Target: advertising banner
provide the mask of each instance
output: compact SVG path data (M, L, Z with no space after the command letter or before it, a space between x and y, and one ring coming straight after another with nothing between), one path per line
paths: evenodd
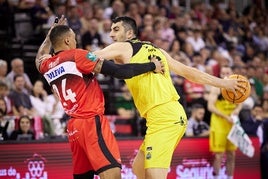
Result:
M36 143L0 143L0 179L72 179L72 165L70 148L68 142L56 142L50 143L46 142ZM183 138L181 142L175 151L167 179L212 179L212 155L209 151L208 144L208 138ZM260 179L259 152L259 145L257 137L251 137L252 144L255 149L254 157L250 158L243 154L238 149L236 156L235 179ZM131 169L132 162L142 140L138 139L118 139L122 160L122 179L136 179ZM227 178L225 173L226 169L224 160L221 167L220 178L223 179Z

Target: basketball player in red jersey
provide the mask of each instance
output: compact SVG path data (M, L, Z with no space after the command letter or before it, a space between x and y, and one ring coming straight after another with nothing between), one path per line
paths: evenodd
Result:
M163 65L158 60L154 59L150 63L136 64L117 65L112 62L98 58L90 52L82 49L76 49L75 33L69 27L65 25L66 19L62 16L58 22L53 25L49 31L47 36L37 52L36 61L36 66L39 71L45 78L52 88L58 95L63 106L67 114L71 116L67 127L68 137L72 152L73 166L73 175L75 179L85 179L94 178L94 174L99 175L101 179L121 179L121 162L119 150L116 140L110 129L109 123L104 115L104 98L103 93L94 75L96 73L100 73L123 79L151 71L163 73ZM49 53L52 47L55 53L51 56Z

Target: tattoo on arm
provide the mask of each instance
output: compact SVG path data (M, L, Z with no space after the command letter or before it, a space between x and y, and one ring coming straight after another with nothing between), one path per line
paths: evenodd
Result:
M39 71L39 67L42 62L45 59L40 57L42 57L42 56L46 54L49 55L51 47L51 43L48 36L47 36L39 48L37 53L35 61L36 67Z
M99 59L94 69L95 74L96 73L100 73L100 72L102 68L103 62L104 60L103 59Z

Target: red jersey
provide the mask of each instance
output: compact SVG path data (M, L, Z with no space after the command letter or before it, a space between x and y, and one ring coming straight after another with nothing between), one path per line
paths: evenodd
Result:
M93 70L98 60L95 55L85 50L79 49L72 49L63 51L43 61L40 66L40 71L43 75L49 84L52 88L58 95L66 113L72 117L78 118L76 117L82 118L94 116L97 114L101 115L104 114L104 96L102 91L94 75Z

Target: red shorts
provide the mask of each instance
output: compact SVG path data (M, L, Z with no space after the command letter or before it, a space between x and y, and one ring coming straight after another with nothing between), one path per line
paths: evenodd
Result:
M73 170L73 174L82 174L91 170L95 171L96 175L108 169L116 167L121 167L121 161L120 154L117 142L112 132L111 131L109 121L103 116L96 116L93 118L84 119L72 118L68 123L67 129L69 141L72 150Z

